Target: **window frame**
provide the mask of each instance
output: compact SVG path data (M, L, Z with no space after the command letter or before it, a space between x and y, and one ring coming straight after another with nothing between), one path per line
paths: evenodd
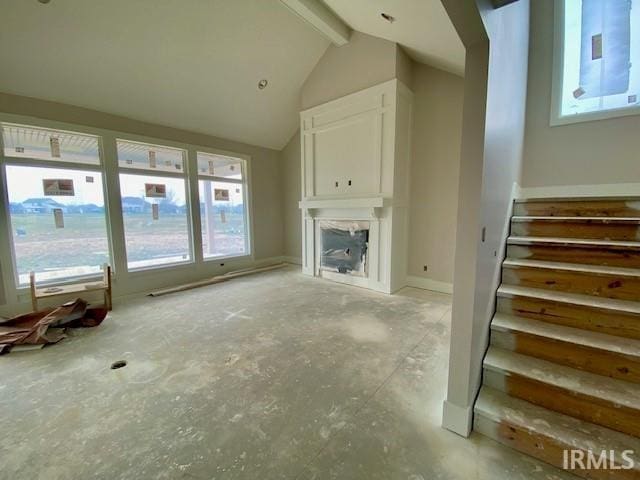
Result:
M250 189L250 178L249 167L250 157L243 155L231 152L212 149L198 148L194 150L195 174L196 191L198 200L197 207L200 224L200 251L203 263L218 262L222 260L235 259L254 259L253 236L253 220ZM201 230L202 225L202 221L200 209L200 195L199 182L204 181L226 183L234 185L241 185L243 190L244 214L245 244L245 252L241 254L205 257L202 242L203 234ZM239 160L241 163L241 179L235 179L201 174L198 168L198 153L222 156Z
M126 229L124 226L124 212L122 209L122 193L121 186L119 192L120 212L123 222L124 250L124 264L127 272L131 273L146 272L194 264L196 263L196 246L194 243L194 235L191 195L191 189L189 161L189 149L184 146L179 147L167 142L163 144L159 142L142 141L126 135L117 135L113 138L116 155L116 165L118 180L118 184L120 184L120 175L124 174L142 177L146 176L172 178L178 178L183 180L185 191L185 205L186 209L189 259L184 261L164 263L153 266L149 266L133 268L129 268L128 253L126 246ZM122 167L120 164L120 159L118 155L117 145L118 141L178 150L182 151L183 161L183 167L181 171L177 172L172 171Z
M219 266L242 268L249 267L255 262L254 221L252 198L252 156L241 151L226 150L182 140L175 140L175 134L170 132L164 137L87 125L70 121L36 117L21 113L0 112L0 122L23 125L29 127L91 135L99 138L101 165L92 165L97 169L101 169L109 249L114 287L125 292L143 282L147 284L148 291L219 274ZM185 167L188 188L187 193L188 219L191 223L192 252L193 258L190 263L166 264L149 269L127 271L126 249L119 178L119 168L115 139L176 148L187 152ZM218 257L202 260L202 239L199 203L196 151L232 157L245 160L245 190L249 252L245 256L226 258ZM0 313L7 315L15 313L18 305L27 305L30 299L28 286L17 285L14 279L15 266L12 241L0 242ZM0 137L0 200L4 201L4 205L0 205L0 235L10 231L8 195L3 165L5 161L2 139ZM64 280L55 280L56 285L80 282L79 276ZM90 165L73 163L72 168L86 170ZM101 276L86 278L99 280Z
M101 177L101 185L104 204L104 216L109 256L109 263L114 273L114 252L110 222L110 212L108 202L103 143L103 139L100 135L83 131L76 131L41 125L47 122L22 123L0 119L0 123L12 124L29 128L48 130L71 134L77 134L93 137L97 139L99 164L87 164L54 160L47 160L30 157L13 157L5 155L3 135L0 135L0 183L2 199L4 203L3 215L6 220L4 229L7 234L12 278L15 288L19 290L28 288L28 284L20 282L16 253L13 237L13 225L11 216L7 178L7 166L59 169L78 171L90 171L99 173ZM44 286L53 284L62 285L76 283L80 281L91 281L103 278L103 273L96 273L59 278L52 280L38 281L37 284Z
M553 48L552 80L550 118L550 126L552 127L592 121L603 120L640 114L640 105L589 112L580 113L562 116L562 93L564 74L565 34L564 30L565 16L565 4L566 0L554 0L554 21Z

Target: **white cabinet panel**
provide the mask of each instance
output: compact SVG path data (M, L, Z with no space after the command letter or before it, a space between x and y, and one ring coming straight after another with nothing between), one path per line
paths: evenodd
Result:
M318 221L325 219L367 220L370 225L368 245L369 278L353 277L337 273L331 276L332 280L353 284L357 279L358 285L389 293L403 287L406 283L408 228L407 219L409 192L410 137L411 125L411 92L395 79L308 110L301 113L302 148L302 196L301 200L303 231L303 273L316 276L320 273L315 267L319 259Z
M317 130L314 134L314 153L313 162L315 182L315 194L321 196L338 194L342 195L349 194L377 193L379 188L378 176L379 162L375 149L376 145L375 138L377 134L375 116L370 114L360 116L350 120L341 122L328 128Z

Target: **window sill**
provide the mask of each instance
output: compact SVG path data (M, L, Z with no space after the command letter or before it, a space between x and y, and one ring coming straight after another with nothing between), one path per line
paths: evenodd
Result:
M242 253L242 254L233 255L204 257L203 260L204 263L209 263L222 261L229 260L243 260L252 258L251 254Z
M582 113L572 115L560 116L553 114L550 121L550 126L553 127L593 121L604 120L635 115L640 115L640 105L637 106L606 110Z
M45 288L53 286L60 286L71 285L77 283L85 283L103 280L104 276L101 272L94 274L90 274L71 277L65 277L58 279L53 279L41 282L36 282L37 288ZM15 289L19 292L29 292L30 288L29 283L17 283Z
M195 265L194 259L186 261L162 264L155 266L149 266L133 268L127 268L127 273L132 275L148 273L151 273L163 270L173 269L179 267L186 267L190 266Z

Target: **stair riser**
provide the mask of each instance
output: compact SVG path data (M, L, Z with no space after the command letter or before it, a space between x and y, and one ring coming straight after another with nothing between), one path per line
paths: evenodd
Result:
M571 391L518 375L509 374L484 368L484 384L495 389L500 390L512 396L560 413L634 436L640 436L640 405L635 409L616 404L575 391Z
M640 359L616 353L557 340L521 332L494 330L491 333L491 344L497 347L586 371L605 376L640 384Z
M593 265L610 266L632 268L640 268L640 251L629 249L620 249L598 247L584 248L568 246L554 246L532 245L527 246L515 245L508 245L507 252L507 257L518 259L524 259L550 261Z
M597 239L610 240L635 241L640 240L640 226L631 224L581 223L549 221L534 221L522 222L514 221L511 225L511 235L516 236L550 237L565 238Z
M530 267L504 266L502 273L502 284L513 285L568 293L585 294L605 298L637 301L640 297L640 277L630 277L618 275L608 275L579 272L564 271Z
M611 310L525 297L516 296L511 298L499 297L497 303L497 312L545 321L551 323L629 338L640 339L640 315Z
M573 445L559 442L554 438L534 433L506 420L498 421L484 416L476 412L474 419L474 430L502 444L552 465L560 469L564 468L564 451L575 449ZM582 478L602 480L638 480L640 474L639 470L630 470L622 469L616 464L616 468L583 470L579 469L569 471Z
M593 217L640 217L640 200L610 200L596 201L590 200L588 201L568 201L540 202L533 201L525 203L516 203L514 206L514 215L519 216L570 216Z

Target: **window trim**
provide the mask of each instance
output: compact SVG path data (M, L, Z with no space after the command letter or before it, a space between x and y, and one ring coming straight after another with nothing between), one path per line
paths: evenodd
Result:
M228 258L219 257L211 260L247 268L255 261L254 222L252 195L252 155L184 141L178 141L134 133L15 113L0 112L0 121L34 127L93 135L99 137L101 165L73 164L72 168L102 167L104 195L114 286L121 284L124 289L144 279L150 279L150 289L175 281L191 282L195 279L218 274L215 261L203 261L202 254L199 208L192 208L198 201L198 187L196 151L245 159L246 171L247 231L249 242L249 253L244 256ZM128 271L122 214L116 139L174 147L186 151L187 159L188 206L192 226L193 262L173 265L166 264L152 269ZM16 285L13 279L15 268L11 242L0 243L0 288L4 288L6 304L12 307L29 301L29 287ZM8 199L4 176L4 167L0 169L0 199L5 199L5 208L0 207L0 224L9 225L9 212ZM0 168L6 160L0 137ZM78 277L72 279L55 281L60 284L78 282ZM137 168L135 173L142 172ZM24 157L18 160L24 162Z
M195 150L196 179L198 202L198 209L200 225L202 225L200 206L200 196L199 181L207 181L232 184L241 185L243 189L244 214L245 242L245 253L234 255L217 256L207 257L204 256L204 248L202 248L202 231L200 235L202 262L207 263L230 259L238 259L247 258L254 259L253 236L253 222L252 207L250 201L250 188L249 157L226 151L220 151L212 149L203 149L199 148ZM241 161L241 167L242 179L236 179L200 174L197 167L197 160L198 153L217 155L233 158Z
M554 0L554 19L553 52L551 101L550 116L550 126L552 127L594 121L603 120L640 114L640 105L603 110L599 111L580 113L579 114L561 116L562 101L562 92L564 72L564 49L565 41L564 29L565 17L565 0Z
M178 266L196 264L196 247L193 240L194 236L190 189L190 173L188 157L188 149L184 147L181 148L173 146L127 139L116 135L115 140L116 162L118 178L118 184L121 174L140 176L162 177L167 178L181 179L184 184L187 225L189 260L187 260L133 268L129 266L128 253L126 246L126 229L124 226L124 212L122 209L122 189L119 193L120 207L120 213L123 219L124 248L124 261L127 272L132 273L146 271L151 271ZM175 172L167 170L157 170L150 168L135 168L121 167L117 149L117 145L118 141L135 143L148 146L165 147L181 151L183 159L183 169L179 172Z
M15 288L19 290L28 288L28 283L20 283L15 247L13 239L13 229L8 192L7 173L7 166L59 169L79 171L92 171L100 174L102 181L102 191L104 203L104 215L110 264L114 263L114 252L110 224L110 215L108 204L106 182L106 175L104 164L103 140L101 136L91 133L46 127L41 127L37 124L18 124L25 127L40 128L53 131L58 130L69 134L77 133L96 137L98 144L99 164L89 164L51 160L46 160L30 157L17 157L5 156L3 138L0 134L0 186L2 190L2 198L5 204L3 213L6 220L4 229L7 235L10 255L11 274ZM80 281L87 281L98 280L104 276L100 273L64 277L52 280L38 281L37 284L43 286L54 284L61 285L76 283ZM5 122L15 125L15 122ZM112 272L115 270L111 264Z

